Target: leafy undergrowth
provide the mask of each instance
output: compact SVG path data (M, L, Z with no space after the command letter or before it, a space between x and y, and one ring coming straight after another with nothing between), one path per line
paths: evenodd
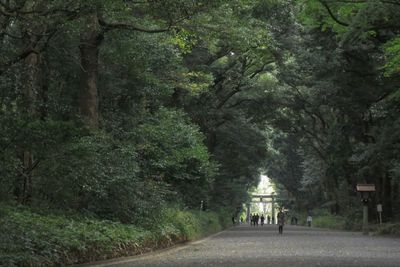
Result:
M331 214L326 210L321 209L317 209L313 211L314 216L313 217L312 226L321 228L325 228L339 230L353 230L354 225L352 224L350 225L348 220L345 217Z
M382 224L384 225L378 227L377 230L377 234L386 235L391 235L400 236L400 223L390 223L386 224Z
M171 208L164 211L163 222L148 229L132 225L128 225L110 221L91 219L77 216L47 215L41 215L26 208L0 205L0 266L56 266L87 262L123 256L140 254L152 250L169 246L182 241L191 240L222 230L222 225L218 215L210 212L183 211Z
M313 223L312 221L313 226L321 228L326 228L340 230L345 230L345 222L343 217L331 215L323 215L325 216L320 216L313 218Z
M358 220L354 219L350 220L349 218L327 214L321 214L323 215L316 216L313 220L313 226L321 228L324 228L340 230L363 231L362 222L359 218ZM368 226L368 231L375 234L380 235L385 235L400 236L400 223L388 223L381 225L375 224L370 222Z

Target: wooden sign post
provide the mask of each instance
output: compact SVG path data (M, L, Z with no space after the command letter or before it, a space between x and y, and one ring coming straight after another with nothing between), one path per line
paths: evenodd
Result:
M373 184L357 184L357 191L361 193L361 200L363 203L363 232L364 234L368 234L369 233L368 228L368 203L370 199L370 193L375 192L375 185Z

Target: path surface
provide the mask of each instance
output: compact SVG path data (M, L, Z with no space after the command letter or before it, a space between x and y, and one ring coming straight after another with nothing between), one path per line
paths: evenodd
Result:
M277 226L270 225L256 228L246 225L235 227L206 239L159 253L155 253L135 258L125 259L119 262L108 262L97 266L129 267L136 266L162 266L173 267L188 266L193 267L200 266L231 267L240 266L311 267L318 266L363 267L400 266L400 238L395 238L372 236L364 236L359 233L353 233L337 231L332 231L302 227L290 226L285 226L283 235L278 234Z

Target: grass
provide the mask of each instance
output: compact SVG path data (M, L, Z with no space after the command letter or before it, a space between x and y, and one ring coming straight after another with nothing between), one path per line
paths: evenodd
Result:
M165 209L162 222L148 229L132 225L127 225L112 221L92 219L78 216L50 215L39 214L25 207L16 207L8 205L0 205L0 266L56 266L87 262L129 255L134 255L159 248L166 247L181 241L196 239L221 230L223 226L218 215L212 212L184 211L173 208Z

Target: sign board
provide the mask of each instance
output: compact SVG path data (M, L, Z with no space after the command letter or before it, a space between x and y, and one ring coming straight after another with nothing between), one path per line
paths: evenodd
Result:
M382 204L378 204L377 207L377 212L382 212L383 211L382 208Z
M373 192L377 191L375 189L375 185L373 184L357 184L357 188L356 186L358 192Z

